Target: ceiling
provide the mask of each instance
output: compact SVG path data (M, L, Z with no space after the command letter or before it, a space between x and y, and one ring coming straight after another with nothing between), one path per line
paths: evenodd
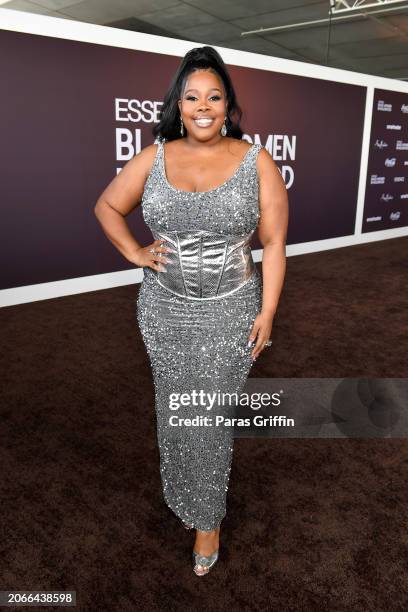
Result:
M375 0L359 2L340 0L337 5L360 5L359 10L348 14L347 19L337 20L332 18L330 29L328 23L330 0L91 0L90 0L0 0L1 7L135 31L165 36L307 62L397 79L408 80L408 1L390 5L397 0ZM242 32L287 25L291 28L241 36ZM375 3L384 5L390 3L387 12L380 13L378 7L368 8L363 7ZM293 25L316 20L326 20L319 24Z

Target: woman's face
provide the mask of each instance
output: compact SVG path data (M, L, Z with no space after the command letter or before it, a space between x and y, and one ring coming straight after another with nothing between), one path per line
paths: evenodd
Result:
M188 137L193 138L199 141L207 141L220 138L220 130L223 124L226 113L227 102L222 81L213 71L206 69L192 72L187 78L182 96L178 103L180 111Z

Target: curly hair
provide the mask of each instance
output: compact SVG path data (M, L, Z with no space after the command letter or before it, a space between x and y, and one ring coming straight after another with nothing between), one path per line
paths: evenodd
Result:
M159 121L152 129L153 136L161 140L171 141L181 138L180 129L180 112L178 106L178 101L181 97L187 78L191 73L197 70L210 69L219 76L224 86L227 99L227 117L226 121L227 135L241 140L243 133L240 126L242 111L237 101L236 96L229 73L219 53L212 46L203 46L191 49L184 57L175 74L168 90L164 98L162 107L159 116Z

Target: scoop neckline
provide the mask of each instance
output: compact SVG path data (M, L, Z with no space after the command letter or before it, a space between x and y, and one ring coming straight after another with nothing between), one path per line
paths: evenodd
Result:
M161 163L162 173L165 181L168 187L174 191L179 193L191 195L200 194L205 194L212 193L216 191L229 184L233 180L234 180L244 163L250 151L252 150L256 143L252 143L245 153L241 161L232 176L225 181L221 184L211 189L203 191L188 191L180 189L172 185L169 181L167 177L165 163L164 147L164 143L161 141Z

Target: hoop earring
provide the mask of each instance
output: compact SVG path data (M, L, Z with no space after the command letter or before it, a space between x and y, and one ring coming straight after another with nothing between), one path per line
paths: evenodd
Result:
M226 121L227 117L225 116L224 122L220 131L220 134L225 137L227 133Z
M180 116L180 133L183 138L184 135L184 126L183 121L181 115Z

